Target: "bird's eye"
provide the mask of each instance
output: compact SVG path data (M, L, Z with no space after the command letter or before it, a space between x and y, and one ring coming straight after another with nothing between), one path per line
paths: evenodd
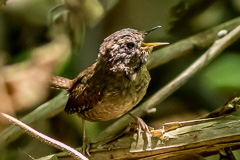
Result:
M136 45L132 42L130 42L126 44L128 49L131 49Z

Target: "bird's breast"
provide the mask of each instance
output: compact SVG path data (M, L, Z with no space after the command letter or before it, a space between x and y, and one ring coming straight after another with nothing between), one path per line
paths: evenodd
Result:
M102 89L98 94L102 95L98 102L97 102L95 106L92 106L90 110L80 112L78 115L83 118L90 121L105 121L117 118L121 116L130 110L140 102L144 96L148 87L148 85L150 81L150 76L146 68L142 68L135 76L135 80L130 79L132 78L127 77L109 78L105 79L104 87Z

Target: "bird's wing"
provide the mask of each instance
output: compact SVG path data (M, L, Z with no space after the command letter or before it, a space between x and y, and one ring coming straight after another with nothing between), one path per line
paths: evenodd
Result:
M98 87L102 85L97 85L94 77L94 68L96 67L96 63L86 69L77 76L78 77L73 80L73 85L71 89L70 91L69 89L69 98L65 108L65 112L70 114L84 112L82 111L86 111L94 107L101 98L101 96L103 95L99 94L102 89L102 88Z

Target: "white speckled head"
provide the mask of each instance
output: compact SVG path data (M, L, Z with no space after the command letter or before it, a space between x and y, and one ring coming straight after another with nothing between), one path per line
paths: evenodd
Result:
M102 62L106 64L112 72L126 72L126 74L132 73L140 69L142 65L146 64L148 58L151 51L153 47L161 45L160 43L145 43L143 42L145 37L152 31L156 29L156 26L155 28L146 33L134 29L128 28L120 30L112 34L106 38L105 38L103 43L101 44L99 52L98 57L100 63Z

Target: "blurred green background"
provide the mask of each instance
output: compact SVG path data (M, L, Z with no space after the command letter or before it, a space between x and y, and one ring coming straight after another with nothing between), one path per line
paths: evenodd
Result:
M21 90L14 86L18 83L19 69L27 79L32 67L38 68L32 73L41 76L38 70L44 71L41 66L37 66L40 62L33 58L33 52L51 42L62 33L69 36L71 53L64 56L57 56L54 60L54 65L47 66L53 71L48 73L59 75L73 79L77 74L90 65L96 60L99 47L105 37L114 32L123 28L132 28L140 30L147 30L158 25L163 26L147 37L146 42L168 42L173 43L230 20L239 16L240 10L240 0L175 0L169 1L161 0L70 0L64 4L62 0L12 0L8 0L5 6L1 4L6 1L0 1L1 10L0 16L0 98L2 103L0 109L7 110L5 106L11 106L9 110L19 118L33 110L38 106L56 95L59 92L43 87L37 89L36 99L29 99L32 97L19 97L13 95L24 95L21 91L29 92L34 89L25 84ZM150 125L158 129L165 122L195 119L199 116L223 105L231 98L240 95L240 42L239 40L226 50L208 66L157 107L157 112L142 118ZM81 147L81 120L76 115L72 116L67 115L63 112L53 118L38 123L35 128L44 133L74 147ZM54 148L42 143L27 135L24 135L1 151L0 159L7 160L17 159L21 160L42 157L57 152ZM198 58L205 51L197 51L196 53L183 56L150 71L152 79L145 100L180 73ZM90 137L96 136L113 121L97 123L87 123L87 131ZM45 64L44 58L38 53L41 63ZM0 131L8 126L0 123ZM207 159L218 159L218 155ZM48 56L54 53L49 52L43 55ZM33 83L32 86L39 86L39 83ZM235 151L236 155L240 156L239 151ZM44 80L40 82L45 84ZM5 90L1 88L5 86Z

